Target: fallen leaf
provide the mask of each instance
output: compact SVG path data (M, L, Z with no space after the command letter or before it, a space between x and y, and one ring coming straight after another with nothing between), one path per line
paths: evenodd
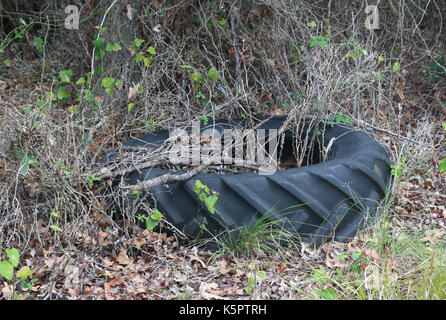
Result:
M360 249L362 252L364 256L370 256L374 259L376 260L380 260L382 259L374 249L364 249L360 247Z
M407 215L408 213L408 211L402 207L400 206L395 206L395 208L394 209L397 214L403 215Z
M283 262L280 263L275 266L278 273L280 274L284 272L287 268L287 264Z
M431 243L433 244L440 243L444 242L444 238L446 237L446 232L442 230L427 230L425 233L425 237L420 240L432 242Z
M99 234L99 245L102 246L106 246L111 243L107 240L108 235L109 237L109 232L99 231L98 236Z
M107 257L105 257L104 260L104 264L108 267L112 266L115 262L110 259Z
M142 282L143 280L142 281L141 276L139 273L135 273L133 274L129 274L128 277L130 280L137 282Z
M44 258L48 258L46 257L53 252L53 248L52 246L47 250L44 248L42 248L42 253L43 251ZM40 220L39 218L38 225Z
M79 278L79 268L73 265L68 264L65 268L64 271L65 278L64 287L65 289L76 288L79 284L80 283Z
M201 296L205 299L215 299L224 300L228 300L230 299L226 297L222 297L211 293L206 292L202 292L204 293L201 293Z
M371 252L371 257L376 260L380 260L382 259L374 249L372 249Z
M67 290L69 291L68 292L71 297L77 297L79 295L80 291L79 289L75 289L71 288Z
M226 275L228 273L232 270L231 266L225 261L227 260L221 260L216 263L218 267L219 271L222 275Z
M174 271L172 275L174 281L181 283L185 283L187 281L188 277L182 273L178 271Z
M47 232L48 228L45 223L43 219L38 219L37 223L38 231L41 234L43 234ZM50 247L47 252L43 247L42 249L45 257L50 253L52 252L53 248L54 247Z
M434 187L434 181L430 178L428 178L424 180L423 186L426 190L426 188L429 189L435 188Z
M108 282L112 287L117 286L125 282L124 281L122 278L116 278L112 279L112 280Z
M121 249L121 250L117 257L116 256L116 260L119 264L123 265L127 265L130 264L131 260L127 255L125 251L126 250Z
M192 255L190 257L190 262L196 261L200 263L202 267L207 269L207 266L198 256Z
M133 240L133 244L138 248L139 248L145 244L146 244L146 240L143 238L135 237Z
M4 298L6 300L10 300L12 297L13 292L9 286L5 281L4 284L4 288L2 288L3 299Z

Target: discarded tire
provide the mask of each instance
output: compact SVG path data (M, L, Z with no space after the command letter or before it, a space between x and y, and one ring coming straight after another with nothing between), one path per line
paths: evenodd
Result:
M131 210L135 213L143 213L147 204L155 206L173 226L192 237L206 236L203 232L202 224L206 224L206 230L214 234L243 227L251 227L267 212L269 220L287 219L287 229L295 231L302 241L317 246L331 239L338 241L346 241L355 235L358 229L378 215L381 202L386 196L390 182L390 163L386 150L365 133L345 125L336 124L332 126L326 126L323 136L323 145L327 146L331 140L335 138L327 160L313 165L276 171L273 175L260 175L253 173L229 174L199 174L188 180L152 188L149 195L140 196L124 195L119 207ZM214 209L219 215L211 214L194 190L196 179L219 193L219 198ZM169 133L163 130L128 141L123 145L130 146L159 146L169 137ZM128 185L134 184L138 181L151 179L170 172L159 168L150 168L128 174L121 182ZM275 117L262 124L258 129L279 129L284 121L285 117ZM220 121L213 126L220 131L234 124L234 122ZM292 144L293 134L289 129L285 134L285 147ZM103 158L104 162L111 157L110 154Z

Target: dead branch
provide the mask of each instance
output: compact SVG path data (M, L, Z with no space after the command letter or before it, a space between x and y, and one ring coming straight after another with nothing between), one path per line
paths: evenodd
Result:
M239 53L237 45L238 43L238 38L236 20L235 16L239 14L239 11L237 5L237 1L235 1L233 9L230 17L231 23L231 29L233 37L234 58L235 62L236 82L236 86L237 90L241 90L241 77L240 68Z
M135 185L123 186L120 188L132 191L136 190L141 191L141 190L150 189L156 186L187 180L191 178L202 171L208 164L202 164L185 173L178 175L170 174L166 174L147 181L140 182Z

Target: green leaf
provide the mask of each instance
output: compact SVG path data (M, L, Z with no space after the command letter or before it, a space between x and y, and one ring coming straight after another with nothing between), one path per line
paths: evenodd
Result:
M149 67L151 63L152 59L151 57L145 57L144 59L144 63L146 67Z
M101 49L99 49L95 51L95 57L97 58L101 58L105 55L105 51Z
M101 49L103 44L105 40L102 36L101 38L98 39L93 41L93 45L96 47L94 48Z
M136 62L138 63L144 59L145 58L144 55L140 54L137 54L136 58Z
M136 47L137 47L139 48L142 44L144 41L145 40L137 38L136 37L135 42Z
M446 122L442 122L442 126L445 131L446 131Z
M110 77L102 79L102 85L104 88L108 88L112 86L115 80L114 78Z
M181 65L181 68L184 69L190 69L193 67L190 65Z
M218 22L218 23L223 26L224 25L226 24L226 19L222 18L216 21Z
M192 72L194 73L190 74L190 78L194 81L197 81L199 77L199 74L196 72Z
M313 280L317 282L325 278L326 276L327 278L327 275L324 270L318 269L316 271L315 269L313 276Z
M29 169L29 164L28 157L24 152L22 148L17 156L18 159L21 160L21 166L18 174L25 175L28 173Z
M71 94L70 93L64 86L60 86L56 92L57 98L58 100L62 100L66 98L69 98Z
M147 52L148 52L153 55L157 54L156 53L156 51L154 47L150 46L149 46L147 50Z
M328 46L329 45L328 40L328 36L313 36L311 40L309 40L310 47L313 47L318 45L322 48L324 48Z
M122 50L122 47L117 43L115 44L107 43L105 51L106 50L108 52L114 51L113 52Z
M441 173L446 172L446 158L443 158L440 162L439 166L439 170Z
M393 73L397 72L400 68L400 62L396 61L398 62L395 62L392 68L392 73Z
M39 54L42 54L43 52L43 40L39 37L35 37L33 41L33 45L35 49L36 49Z
M338 297L334 289L332 288L329 288L325 289L320 289L313 291L315 292L317 296L326 300L336 300Z
M107 43L105 50L105 51L109 52L113 51L113 45L111 43Z
M65 169L65 165L62 163L58 161L55 162L55 163L58 167L63 169L64 167Z
M29 169L29 164L26 162L22 162L22 166L20 167L19 174L24 175L26 175L28 173Z
M110 95L114 92L114 88L112 87L108 88L106 88L105 92L109 95Z
M196 179L195 182L195 186L194 190L197 194L201 192L202 188L204 188L205 187L200 180Z
M55 232L59 232L63 230L59 227L55 225L51 225L50 228L54 230Z
M22 39L23 37L23 32L19 32L18 29L14 29L15 37L15 39Z
M164 217L162 213L156 209L154 209L152 214L151 217L154 220L159 220Z
M84 84L87 82L85 80L82 76L76 83L77 85Z
M70 83L71 82L71 78L72 74L73 73L71 69L67 70L64 70L58 73L60 77L62 82L66 83Z
M214 214L215 210L215 208L214 208L218 200L218 196L214 194L209 196L205 199L205 202L206 206L211 214Z
M208 75L210 79L214 81L218 80L219 76L215 68L212 68L208 71Z
M312 28L316 27L316 22L314 21L312 21L307 24L307 25Z
M25 278L31 275L36 271L34 270L29 268L28 266L23 266L25 267L20 268L16 273L17 278Z
M196 96L198 98L204 99L207 97L200 91L199 91Z
M159 221L157 220L155 220L150 217L145 217L146 229L149 230L153 230L159 223Z
M14 267L18 267L17 266L19 262L20 255L18 250L14 248L10 249L6 249L6 253L10 261Z
M5 262L0 263L0 275L10 281L13 277L13 268L12 264L8 261L3 261Z
M103 74L103 70L102 67L97 67L96 69L95 67L94 74L94 75L99 76L101 76ZM90 81L91 80L87 80L88 84Z

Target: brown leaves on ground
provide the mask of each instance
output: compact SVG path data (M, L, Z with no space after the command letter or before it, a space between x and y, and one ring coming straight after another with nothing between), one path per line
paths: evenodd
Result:
M264 290L258 293L262 299L279 299L284 296L289 297L297 297L297 292L287 287L287 282L297 283L295 274L298 269L299 259L296 253L289 252L285 255L295 261L291 264L284 263L279 256L255 261L243 259L236 262L231 257L224 255L213 261L211 252L193 248L186 248L181 246L166 234L149 231L135 227L133 235L127 239L116 230L100 231L95 236L82 230L78 230L76 248L85 247L85 251L72 248L61 249L56 247L44 248L33 256L25 255L24 257L28 263L37 272L32 276L37 280L33 291L21 291L27 298L38 299L102 299L107 300L134 299L246 299L250 297L246 290L249 278L258 271L265 277L256 280L269 285L263 285ZM7 286L0 284L0 291L6 299L9 291ZM91 252L101 252L93 256Z

